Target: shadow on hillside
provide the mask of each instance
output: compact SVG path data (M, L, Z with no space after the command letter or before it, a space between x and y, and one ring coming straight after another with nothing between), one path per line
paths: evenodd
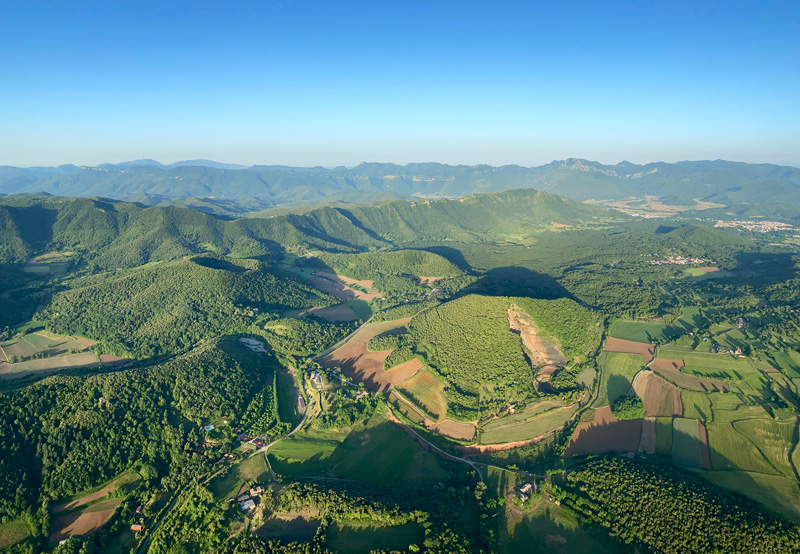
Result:
M459 269L469 274L472 270L470 265L466 260L461 251L455 248L447 246L429 246L431 247L419 248L419 249L439 255L443 257L449 261Z
M551 276L520 267L503 267L492 269L485 273L470 287L468 292L483 294L491 296L515 296L545 299L569 298L574 300L574 296Z
M21 238L32 245L37 249L42 248L51 242L53 238L53 226L55 225L58 213L57 210L46 208L42 206L23 206L17 207L5 206L18 229Z

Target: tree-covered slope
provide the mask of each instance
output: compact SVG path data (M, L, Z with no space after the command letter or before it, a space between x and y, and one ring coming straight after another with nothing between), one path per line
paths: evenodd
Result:
M257 308L261 311L279 311L331 304L335 301L327 295L303 283L294 275L270 269L262 263L252 260L234 260L207 256L111 273L105 273L79 278L66 282L67 289L57 294L40 316L52 332L83 335L101 341L105 347L118 354L140 358L183 350L200 341L230 332L245 330L252 321L250 308Z

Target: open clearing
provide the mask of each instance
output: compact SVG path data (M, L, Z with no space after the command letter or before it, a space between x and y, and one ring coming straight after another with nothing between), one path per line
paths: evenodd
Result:
M694 467L702 467L702 462L701 447L698 420L685 418L673 418L673 437L671 453L672 459L681 464Z
M679 389L672 384L648 370L641 370L635 377L632 386L637 395L643 400L645 407L645 417L683 415L683 408Z
M385 371L386 376L392 386L395 386L409 378L425 367L420 360L416 358L397 365Z
M20 541L27 537L30 533L29 527L25 519L20 518L0 525L0 549L3 549Z
M620 420L614 417L609 406L595 409L595 419L590 422L583 422L578 424L570 442L562 457L566 458L575 455L599 454L614 451L636 451L641 441L642 419L628 420Z
M652 361L655 355L655 348L653 345L644 343L621 339L613 337L609 337L606 342L605 346L605 350L609 352L615 352L635 354L641 354L644 359L644 363L648 363Z
M307 542L313 539L320 524L320 520L300 514L280 513L275 513L265 520L264 524L253 532L260 537L271 539L277 539L287 543L292 542Z
M467 441L472 439L475 435L475 427L472 423L457 421L447 418L445 418L435 423L432 427L433 430L443 435L459 440L463 440Z
M51 527L50 542L58 542L73 535L85 535L98 530L110 519L119 504L122 503L123 499L106 500L90 506L83 510L66 515L55 519Z
M366 325L357 331L345 345L318 360L321 366L327 368L340 367L345 375L359 382L364 382L368 389L374 391L387 391L392 386L384 371L383 363L392 350L374 352L367 349L367 343L374 337L387 331L403 327L410 321L411 317L391 321L374 323Z
M64 511L70 511L104 497L108 494L122 487L131 488L126 486L138 482L140 478L139 474L133 471L129 471L117 477L104 485L98 490L82 496L78 496L69 501L56 506L52 510L53 515Z
M578 408L577 403L570 406L553 408L530 419L519 423L494 427L484 430L478 442L483 445L489 445L520 441L527 441L540 438L555 430L563 427L566 422L570 420Z
M354 321L359 319L358 315L346 304L340 304L332 306L308 309L304 313L320 317L330 322L349 321Z
M418 407L435 419L442 417L447 412L447 402L443 392L445 384L442 380L436 378L427 368L423 368L407 380L398 385L396 389Z
M83 344L81 340L75 337L54 335L42 330L37 332L29 334L0 343L0 347L4 352L7 357L15 356L22 358L29 358L38 353L42 353L46 356L51 357L67 354L72 350L82 350L88 347ZM92 341L88 341L90 346L96 343Z
M310 278L310 283L316 288L328 293L341 300L346 301L355 298L369 302L382 296L376 292L371 291L373 285L373 281L367 280L357 280L335 274L324 272L316 272L314 277ZM358 289L360 288L367 289L368 293ZM354 285L359 288L353 288Z
M555 366L566 366L566 360L557 341L552 338L544 339L541 335L539 329L525 312L524 313L513 303L508 310L509 329L520 336L523 344L531 358L532 367Z
M332 551L343 554L367 554L373 551L406 551L411 544L422 545L424 538L424 529L414 521L400 525L392 526L360 525L356 524L342 524L336 523L332 524L328 532L327 547Z

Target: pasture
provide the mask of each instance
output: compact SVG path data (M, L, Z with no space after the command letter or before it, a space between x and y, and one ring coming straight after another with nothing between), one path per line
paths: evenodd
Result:
M656 453L660 456L670 456L671 454L673 433L672 424L672 418L668 417L660 417L656 419Z
M641 355L628 353L605 352L601 355L600 362L602 368L598 394L595 406L600 407L611 404L620 397L626 395L630 390L635 374L642 369L644 365Z
M50 358L36 359L18 363L11 364L10 371L2 376L6 378L19 378L34 373L52 371L62 369L84 367L99 366L100 362L97 356L92 352L80 352L82 353L72 354Z
M419 408L435 419L442 417L447 412L447 401L444 392L445 383L432 374L429 369L423 368L411 377L398 385L395 388Z
M557 407L519 423L513 423L484 429L480 437L479 444L486 445L523 441L539 438L555 430L563 427L572 417L578 409L578 404L568 407Z
M800 523L800 490L796 479L754 472L738 471L711 471L705 473L705 477L714 484L740 493L762 504L766 509L777 513L796 523Z
M0 345L7 358L14 357L23 359L27 359L39 353L49 357L57 356L69 353L72 350L76 351L83 350L84 346L77 338L66 336L59 336L50 334L44 331L40 331L35 333L31 333L0 343Z
M702 467L702 458L700 437L698 420L685 418L673 418L673 438L671 452L671 456L673 460L681 464L693 467Z
M410 545L422 545L424 541L424 529L418 524L414 522L409 522L401 525L385 526L358 524L349 524L335 523L331 525L328 531L327 546L331 551L343 554L367 554L375 550L384 551L407 551Z
M0 524L0 549L4 549L24 539L30 535L30 529L24 518L20 518Z
M796 352L793 352L794 356L790 352L782 351L773 351L768 353L769 359L785 374L792 379L800 378L800 362L795 358L799 357Z
M254 533L259 536L268 539L277 539L286 543L293 542L306 542L311 540L315 535L320 524L320 520L303 514L276 513L266 519L263 525L255 530Z

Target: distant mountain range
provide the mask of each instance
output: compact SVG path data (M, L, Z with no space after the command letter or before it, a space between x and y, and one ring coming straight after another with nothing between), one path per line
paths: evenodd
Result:
M90 167L67 165L51 168L30 168L0 167L0 194L44 192L64 196L106 197L155 205L178 205L221 214L235 215L282 206L365 203L391 199L463 197L472 194L523 188L533 188L580 201L606 201L656 196L666 203L692 205L697 200L721 205L776 204L800 206L800 169L784 166L723 161L693 161L639 165L625 161L612 166L575 158L530 168L513 165L499 167L420 163L404 165L364 163L352 168L303 168L283 166L241 166L204 160L185 161L167 165L149 159Z

